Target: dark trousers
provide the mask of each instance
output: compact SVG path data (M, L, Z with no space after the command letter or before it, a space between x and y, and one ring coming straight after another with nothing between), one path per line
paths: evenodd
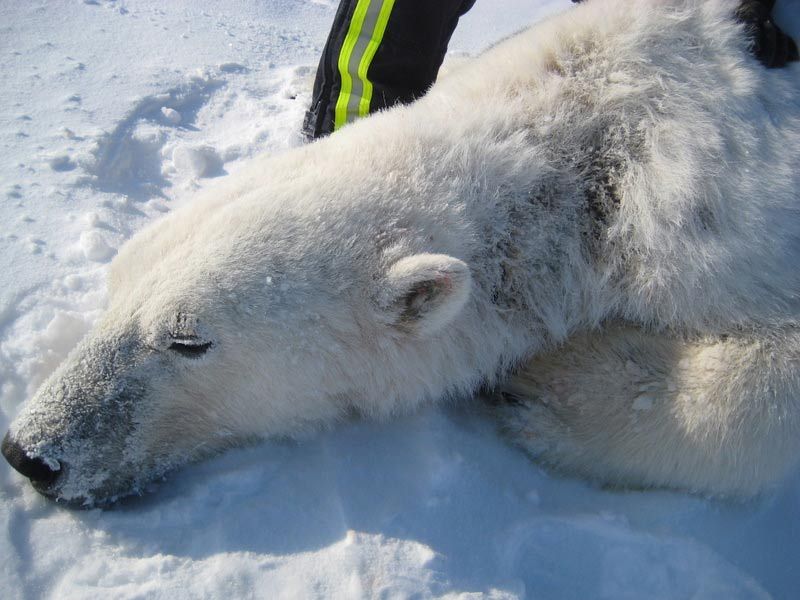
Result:
M303 125L303 133L309 140L324 136L362 116L398 103L408 103L425 94L436 78L458 19L472 7L476 0L341 0L317 72L311 103ZM800 58L795 42L777 27L770 16L775 0L741 0L736 15L745 25L753 44L752 52L766 67L780 67Z
M475 0L341 0L336 16L318 67L311 104L304 122L303 133L309 140L323 136L362 116L397 103L408 103L423 95L434 82L459 18L473 6Z

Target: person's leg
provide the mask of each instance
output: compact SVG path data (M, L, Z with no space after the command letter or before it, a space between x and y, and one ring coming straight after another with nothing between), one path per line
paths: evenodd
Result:
M328 134L362 116L397 103L407 103L423 95L434 82L447 49L447 45L460 17L472 7L476 0L341 0L318 69L313 91L311 106L306 115L302 133L309 139L314 139Z
M775 68L784 67L787 63L800 60L800 54L797 46L793 39L785 34L775 23L771 15L776 0L742 0L737 10L737 16L741 22L745 23L752 38L753 45L752 52L760 62L769 68Z

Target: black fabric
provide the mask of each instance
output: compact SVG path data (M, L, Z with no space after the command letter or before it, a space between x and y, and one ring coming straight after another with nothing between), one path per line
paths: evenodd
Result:
M797 44L776 25L771 15L776 0L743 0L737 10L737 18L746 25L753 44L752 51L758 60L768 68L777 68L785 66L787 63L800 60Z
M396 0L389 18L383 38L366 75L374 87L370 107L371 112L399 103L407 103L423 95L434 82L447 50L447 46L460 17L474 5L475 0ZM348 31L357 0L341 0L318 68L312 96L312 102L304 120L303 133L310 140L332 133L334 126L334 111L341 84L338 68L338 59L342 45Z
M333 129L333 111L340 86L340 80L337 64L338 56L348 29L357 0L341 0L319 63L313 88L311 105L306 114L303 126L303 132L307 139L312 139L329 134Z

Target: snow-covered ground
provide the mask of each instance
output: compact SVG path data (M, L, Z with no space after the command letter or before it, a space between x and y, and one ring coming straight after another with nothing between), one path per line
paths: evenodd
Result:
M800 476L748 504L725 502L666 492L609 491L544 472L497 436L491 425L470 409L427 410L389 424L353 423L298 443L264 443L180 470L143 497L126 501L113 510L70 511L45 500L3 462L0 467L0 596L4 598L360 598L364 597L695 598L800 598ZM193 191L237 169L254 153L281 150L300 143L298 132L316 63L336 6L336 0L39 0L0 3L0 430L4 431L23 403L89 327L103 305L105 266L131 233L181 202L190 202ZM456 31L451 50L473 53L544 14L570 7L567 0L480 0ZM779 0L778 20L800 35L800 0Z

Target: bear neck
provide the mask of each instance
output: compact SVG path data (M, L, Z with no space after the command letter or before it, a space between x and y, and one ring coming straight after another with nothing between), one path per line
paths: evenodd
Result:
M319 147L338 167L337 179L346 183L328 186L329 196L347 198L340 204L344 215L336 219L339 237L359 236L366 245L376 244L383 266L412 253L432 253L452 255L470 265L474 290L466 307L444 330L412 342L413 349L415 376L425 373L423 396L436 397L473 392L480 386L493 384L529 355L557 345L577 330L585 329L602 318L595 297L602 284L592 257L598 234L590 206L593 182L580 181L580 164L559 164L540 144L533 144L523 131L511 130L502 135L463 135L463 131L414 128L408 114L425 114L418 106L389 111L343 129ZM349 152L359 159L343 166L341 155ZM352 199L352 181L359 181L360 198ZM407 382L405 368L397 368L398 381ZM419 397L420 391L410 390L409 396ZM377 248L369 247L365 253L371 255Z

